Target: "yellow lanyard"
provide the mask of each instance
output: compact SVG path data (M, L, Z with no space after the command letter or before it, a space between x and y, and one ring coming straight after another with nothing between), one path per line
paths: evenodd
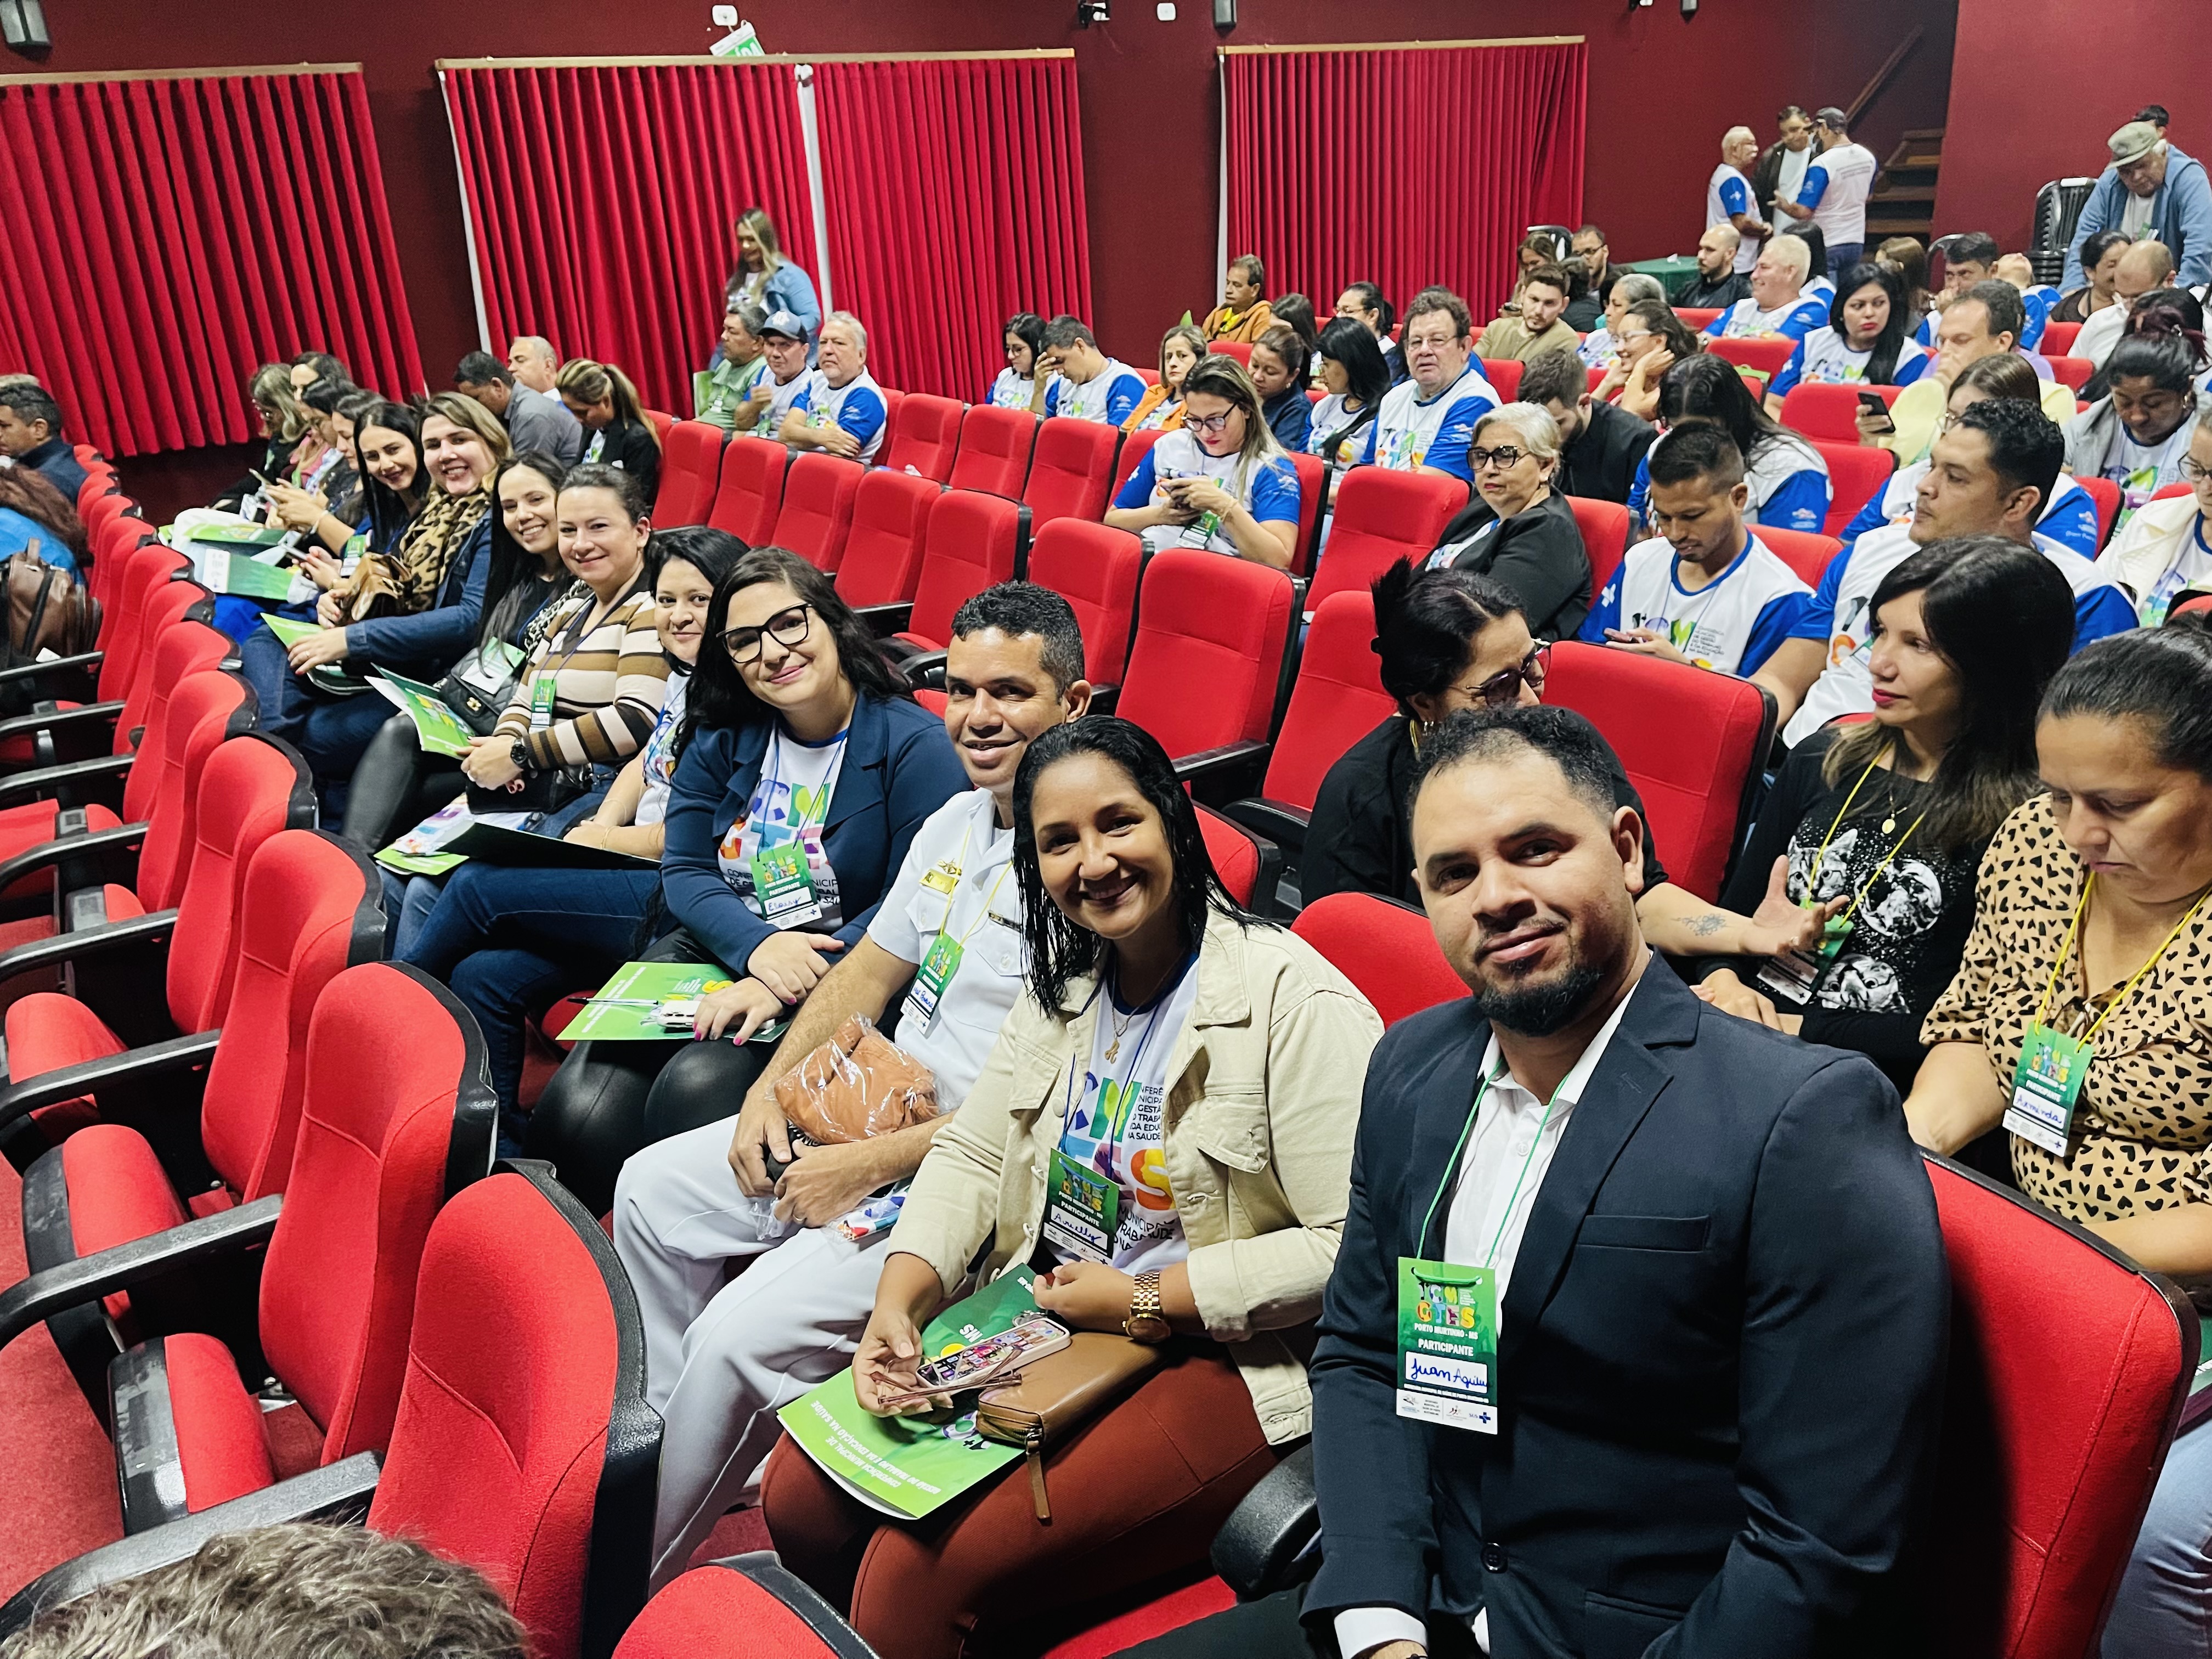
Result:
M2212 890L2209 890L2196 901L2160 945L2112 998L2078 1041L2085 1046L2090 1044L2103 1024L2142 981L2203 908ZM2075 946L2077 934L2094 884L2094 872L2085 878L2082 891L2038 1008L2033 1025L2044 1026L2058 977Z
M1805 889L1806 896L1800 907L1813 902L1828 848L1867 779L1877 769L1878 763L1871 763L1851 788L1820 847ZM1924 810L1911 824L1861 886L1850 906L1837 920L1837 925L1849 924L1875 882L1888 869L1926 816Z
M1011 867L1011 859L1008 864L1002 866L989 891L981 911L971 922L965 932L954 941L963 949L990 915L997 893ZM961 872L964 872L973 827L972 817L964 828L960 858L954 878L956 893ZM946 919L949 923L953 896L948 893ZM940 933L949 933L949 927L940 927Z

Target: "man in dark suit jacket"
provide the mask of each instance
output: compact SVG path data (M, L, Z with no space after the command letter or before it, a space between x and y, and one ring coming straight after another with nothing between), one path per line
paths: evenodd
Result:
M1808 1045L1706 1006L1651 957L1635 921L1642 825L1613 796L1586 726L1553 708L1513 708L1459 714L1427 735L1414 787L1413 843L1422 896L1445 955L1475 994L1395 1027L1370 1062L1346 1226L1312 1365L1323 1563L1298 1612L1296 1591L1236 1608L1145 1651L1389 1659L1484 1649L1496 1659L1688 1659L1909 1653L1917 1621L1904 1585L1938 1424L1948 1288L1934 1199L1891 1086L1863 1057ZM1504 1282L1488 1404L1463 1402L1459 1427L1408 1401L1399 1348L1401 1261L1490 1266Z

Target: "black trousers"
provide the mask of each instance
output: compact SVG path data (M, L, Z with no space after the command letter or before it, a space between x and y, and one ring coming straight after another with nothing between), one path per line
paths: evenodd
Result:
M1302 1586L1237 1606L1123 1650L1128 1659L1340 1659L1328 1620L1318 1620L1309 1628L1298 1617L1305 1590ZM1427 1650L1436 1659L1474 1659L1480 1651L1467 1625L1452 1620L1431 1620Z

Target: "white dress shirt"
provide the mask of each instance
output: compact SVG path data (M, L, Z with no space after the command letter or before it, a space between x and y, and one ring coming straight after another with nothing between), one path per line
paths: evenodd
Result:
M1482 1061L1482 1076L1493 1079L1483 1094L1480 1114L1460 1169L1445 1221L1443 1260L1457 1264L1492 1267L1500 1312L1498 1340L1503 1340L1503 1303L1529 1217L1579 1097L1601 1061L1635 992L1633 987L1601 1025L1555 1091L1550 1107L1511 1077L1493 1030ZM1334 1628L1341 1656L1350 1659L1395 1641L1428 1642L1425 1621L1395 1607L1347 1608L1334 1615ZM1488 1654L1486 1608L1478 1612L1473 1626L1477 1644Z

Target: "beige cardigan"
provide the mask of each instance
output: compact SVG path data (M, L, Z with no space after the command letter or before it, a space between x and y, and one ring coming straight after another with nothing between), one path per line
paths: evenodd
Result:
M2146 502L2119 531L2098 560L2100 570L2126 588L2140 613L2146 597L2179 559L2201 514L2194 494Z
M1334 1261L1346 1207L1352 1152L1368 1057L1383 1027L1360 992L1304 940L1282 929L1240 926L1212 915L1200 951L1194 1009L1170 1054L1162 1137L1165 1170L1188 1243L1188 1282L1209 1335L1227 1345L1249 1388L1266 1438L1277 1444L1311 1431L1311 1399L1302 1356L1277 1333L1315 1321ZM1030 1257L1041 1236L1050 1157L1062 1133L1068 1069L1088 1057L1097 1014L1088 975L1072 982L1055 1012L1024 995L1009 1016L979 1080L922 1162L888 1247L928 1261L947 1287L959 1285L988 1243L983 1282Z

